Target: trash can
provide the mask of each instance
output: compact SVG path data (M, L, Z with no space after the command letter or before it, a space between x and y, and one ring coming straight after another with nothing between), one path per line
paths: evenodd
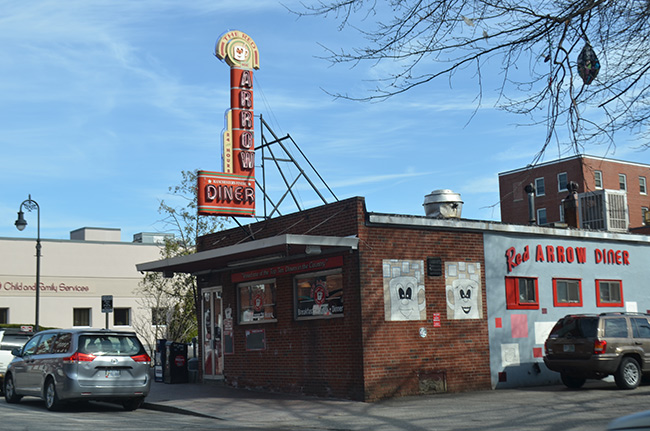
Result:
M164 381L166 383L187 383L188 381L187 347L186 343L166 342L165 350Z
M199 363L198 358L195 357L188 360L188 373L189 383L197 383L198 381L198 365Z

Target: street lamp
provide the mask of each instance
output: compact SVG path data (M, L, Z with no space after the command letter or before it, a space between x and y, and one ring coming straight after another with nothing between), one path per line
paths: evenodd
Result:
M28 199L21 203L18 214L18 218L15 222L15 226L19 231L23 231L27 225L27 222L24 217L23 207L30 212L36 209L37 211L37 230L36 253L36 266L35 305L35 325L34 332L38 332L39 328L39 307L40 285L40 260L41 254L40 231L40 208L37 202L31 199L31 195L28 195Z

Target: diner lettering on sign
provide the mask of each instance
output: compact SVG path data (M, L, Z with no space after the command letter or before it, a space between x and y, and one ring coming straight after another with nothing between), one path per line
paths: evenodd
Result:
M534 254L534 262L579 264L583 264L587 263L587 247L571 247L536 244ZM600 249L594 249L594 263L599 264L624 265L630 265L630 253L626 250ZM531 252L530 248L527 244L520 253L514 246L507 249L505 253L507 272L509 273L523 263L531 260Z

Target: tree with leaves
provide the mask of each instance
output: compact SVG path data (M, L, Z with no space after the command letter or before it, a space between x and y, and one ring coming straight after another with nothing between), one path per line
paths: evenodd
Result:
M158 272L151 272L146 274L140 284L137 292L140 299L140 306L147 317L134 322L135 330L149 345L151 352L154 348L153 343L158 339L180 342L188 342L197 335L197 324L199 300L196 277L190 274L175 274L170 278L165 278L163 274ZM197 171L181 171L182 179L180 184L169 188L170 199L160 201L159 212L164 218L159 222L162 226L161 232L174 234L166 238L161 250L161 258L166 259L196 253L196 240L200 236L222 230L225 224L225 218L198 216L197 211Z
M614 144L614 134L623 129L641 137L647 134L650 115L650 2L617 0L559 0L543 1L521 0L342 0L324 1L305 4L303 10L293 11L301 16L334 16L341 28L353 27L365 37L367 45L340 49L329 48L326 58L334 64L383 64L390 62L392 66L368 94L330 93L337 97L363 101L382 100L447 78L451 81L458 72L469 69L473 72L477 88L477 110L485 93L484 70L500 69L497 107L525 116L529 124L546 124L547 134L538 158L552 141L569 145L572 152L579 153L587 142ZM569 142L560 142L565 126Z

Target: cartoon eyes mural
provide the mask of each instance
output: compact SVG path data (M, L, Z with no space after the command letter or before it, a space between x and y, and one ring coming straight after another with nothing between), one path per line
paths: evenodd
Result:
M412 299L412 288L410 287L408 287L405 293L404 290L399 284L398 294L399 292L399 299L408 299L408 300Z

